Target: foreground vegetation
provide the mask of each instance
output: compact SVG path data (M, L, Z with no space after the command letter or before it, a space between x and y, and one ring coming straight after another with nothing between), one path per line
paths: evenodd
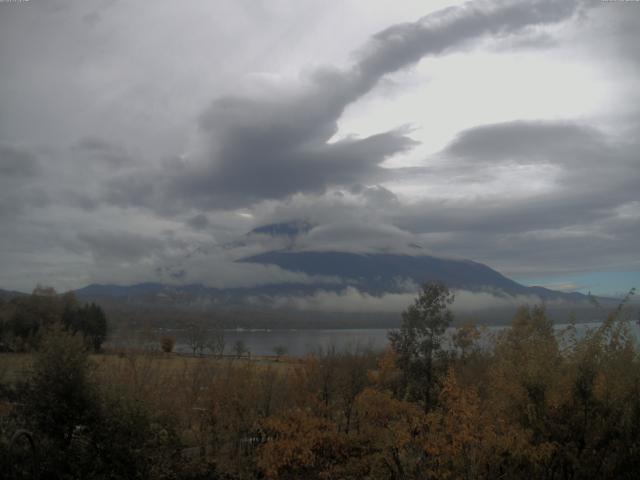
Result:
M61 322L52 322L39 332L35 356L0 354L1 407L0 470L15 476L36 473L42 478L250 479L254 478L313 479L542 478L635 478L640 468L640 363L636 341L631 334L623 303L599 327L580 337L572 326L557 334L542 307L521 308L508 328L487 339L474 325L462 325L452 337L453 349L442 349L443 332L451 321L449 292L442 285L430 284L403 314L402 328L390 334L390 347L384 354L358 349L350 352L322 351L302 359L284 359L276 362L180 357L170 354L89 355L93 347L84 334Z

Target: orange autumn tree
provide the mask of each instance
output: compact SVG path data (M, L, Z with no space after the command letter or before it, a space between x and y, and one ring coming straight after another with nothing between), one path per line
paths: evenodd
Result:
M267 478L273 479L316 478L325 478L332 465L341 462L344 458L344 443L334 422L315 415L308 410L299 408L295 408L278 416L270 417L263 422L263 428L268 441L259 448L257 465Z
M361 474L351 478L376 478L422 478L426 458L420 441L426 429L426 418L420 406L414 403L394 398L389 391L382 391L372 388L366 388L357 398L356 406L359 422L359 459Z

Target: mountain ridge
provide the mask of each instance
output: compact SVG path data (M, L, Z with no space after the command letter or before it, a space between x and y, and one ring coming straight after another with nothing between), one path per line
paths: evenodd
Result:
M539 295L541 299L560 298L577 300L586 299L585 295L575 292L561 292L538 286L524 286L482 263L466 259L459 260L449 259L427 255L417 255L378 253L318 252L299 252L287 250L262 253L242 259L242 262L276 265L286 270L301 272L313 276L334 276L344 278L368 278L368 283L356 282L354 286L361 287L365 292L377 294L398 291L394 287L395 279L403 280L410 279L417 285L430 281L441 281L451 288L472 291L495 290L511 295Z
M509 278L485 264L473 260L446 258L423 254L417 255L408 253L329 251L298 250L296 241L313 230L317 226L306 220L294 220L259 226L249 231L242 238L266 236L286 239L285 247L239 258L236 263L276 266L286 271L305 274L311 281L298 283L284 282L242 287L210 287L201 283L171 284L156 282L144 282L131 285L91 284L75 291L81 298L110 298L118 301L209 306L217 306L221 308L247 306L257 299L268 302L278 297L300 297L314 295L319 292L344 293L347 288L353 288L362 294L380 297L386 294L404 294L417 292L419 285L431 281L440 281L453 290L487 293L499 298L511 297L517 302L561 300L570 303L586 303L588 296L575 292L568 293L552 290L539 286L525 286Z

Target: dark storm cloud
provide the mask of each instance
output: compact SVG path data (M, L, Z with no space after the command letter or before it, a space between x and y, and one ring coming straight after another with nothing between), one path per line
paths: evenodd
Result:
M337 130L337 122L346 107L373 89L382 77L416 63L424 57L454 50L485 34L510 35L531 26L567 20L580 4L576 1L539 0L534 2L473 2L434 13L415 22L397 25L376 34L357 55L353 66L345 70L318 69L306 78L306 84L294 93L279 93L270 98L227 96L214 101L201 115L199 125L203 148L184 161L177 162L152 176L145 172L144 179L134 179L127 175L112 181L112 191L106 197L120 206L126 201L164 211L174 211L178 208L230 208L250 205L265 199L281 199L298 192L323 192L327 187L379 180L386 172L378 166L386 158L411 148L415 144L402 129L362 138L328 143ZM135 194L125 192L138 188Z
M124 208L132 206L144 206L159 211L165 212L170 211L175 212L175 209L170 209L172 202L161 201L158 197L158 187L163 179L160 175L148 173L146 175L139 172L132 174L126 173L117 175L109 179L105 182L106 192L103 199L110 204Z
M360 193L367 202L368 204L384 208L390 205L398 205L399 200L396 194L390 190L380 185L378 185L371 187L365 187Z
M394 223L404 229L418 233L431 233L454 232L468 235L468 242L476 241L474 236L483 232L508 233L521 233L539 229L553 229L588 224L606 219L611 215L609 210L627 201L632 201L633 196L628 192L624 194L610 196L608 189L602 189L596 197L571 192L566 194L558 193L544 195L536 198L500 200L494 197L462 201L422 201L411 207L405 207L397 212Z
M411 174L446 178L454 185L460 179L477 179L484 175L487 182L502 168L514 165L547 166L552 168L556 184L550 191L520 199L510 198L506 201L491 195L469 200L426 201L398 212L398 225L415 232L472 231L520 232L530 230L556 228L595 222L609 217L613 208L640 199L637 186L640 182L640 159L638 155L638 142L608 136L592 127L570 122L516 121L477 127L461 132L440 155L445 162L436 167L410 170ZM457 188L465 188L463 180ZM526 177L518 180L526 184Z
M637 252L637 239L640 234L640 195L637 187L640 183L640 135L632 131L629 138L605 133L591 126L569 121L514 121L475 127L462 132L436 157L433 166L423 168L399 169L392 174L427 185L442 184L450 186L451 192L466 192L479 184L483 186L481 195L466 194L459 198L449 195L398 203L391 195L380 195L370 203L365 186L351 187L350 193L366 202L349 203L348 198L327 198L282 204L277 212L279 220L304 213L328 226L301 240L300 248L321 249L338 243L341 250L350 248L365 251L376 238L383 239L380 243L397 251L412 254L432 253L441 256L465 257L484 262L508 274L530 274L534 272L561 273L619 268L626 269L640 268ZM526 189L529 181L548 171L549 184L540 191L503 193L503 179L499 181L499 191L494 193L487 187L505 172L510 172L513 183ZM390 235L362 233L362 223L386 231ZM407 245L414 242L425 248L408 250ZM332 227L340 224L340 236Z
M210 226L210 224L207 216L203 214L199 214L189 218L185 223L190 227L196 230L201 230L205 229Z
M40 165L37 156L29 150L13 145L4 142L0 142L0 175L5 178L8 177L32 177L37 175L40 171Z
M637 212L640 205L640 164L638 135L631 135L631 139L609 136L591 127L569 122L514 122L476 127L460 133L440 155L444 163L437 167L412 170L412 174L446 178L458 190L484 176L483 182L488 182L501 169L517 166L552 167L553 186L538 194L505 198L490 193L470 199L424 200L400 209L387 211L388 218L401 228L419 234L426 234L430 248L443 253L463 254L499 266L505 266L512 271L528 268L535 270L537 263L551 269L556 261L559 269L601 268L604 264L625 266L625 258L635 258L640 222ZM519 184L526 185L527 178L520 178ZM626 260L626 267L632 268L633 263Z
M74 145L72 146L72 150L83 160L95 160L103 162L112 167L118 167L126 165L132 162L131 157L124 147L114 144L95 136L89 136L81 139Z
M113 231L96 231L98 232L82 233L78 234L78 238L89 250L97 260L112 261L123 261L134 262L152 255L165 247L165 243L162 239L153 236L130 233L125 231L111 232Z
M46 205L50 200L50 196L42 186L40 182L44 171L40 157L33 151L25 147L4 142L0 142L0 218L6 219L23 214L30 207L40 207Z
M600 41L594 47L598 49L605 45L608 48L607 55L614 55L627 62L631 62L636 68L640 67L640 49L637 35L640 30L640 17L637 2L615 2L617 5L601 5L606 2L601 2L600 8L597 10L599 21L596 25L596 33Z
M466 130L457 135L443 153L444 157L454 157L459 160L493 163L508 160L527 163L535 162L570 163L581 160L583 155L602 156L607 152L606 137L594 127L568 122L536 121L515 121L496 124L484 125Z
M560 44L557 38L550 34L545 32L538 32L535 31L507 39L503 39L493 47L494 51L499 52L505 52L535 50L539 51L548 49L559 46Z
M306 145L276 144L261 149L259 143L245 139L233 145L225 145L225 163L189 172L174 183L179 193L195 203L207 207L230 207L246 205L264 199L282 198L297 192L321 192L330 185L347 185L383 172L378 166L386 157L406 150L414 144L412 140L396 132L390 132L355 141L348 140L326 145Z
M464 43L486 34L499 35L506 35L515 33L532 26L566 20L574 14L581 2L570 0L565 1L543 0L531 2L515 1L469 2L459 7L451 7L424 17L417 22L395 25L375 35L370 43L365 49L366 53L357 66L357 70L360 74L357 83L362 93L372 88L381 76L416 62L427 55L437 55L459 47Z
M444 234L439 238L428 236L425 242L431 251L436 251L440 255L464 256L485 263L509 276L526 274L530 275L538 273L551 274L565 274L573 272L581 272L615 270L632 270L640 268L640 261L637 256L637 239L640 234L640 222L621 219L607 219L600 225L589 225L557 230L526 231L516 234L505 232L479 231L471 235L467 232L455 232ZM614 223L617 227L611 228Z

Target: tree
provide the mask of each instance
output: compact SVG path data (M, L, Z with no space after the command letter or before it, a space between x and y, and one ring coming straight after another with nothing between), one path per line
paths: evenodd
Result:
M53 287L45 286L39 284L32 290L32 295L35 296L54 298L57 297L57 293L55 289Z
M107 333L107 321L106 316L101 307L93 303L84 305L79 307L73 298L69 297L65 303L64 309L61 317L64 325L73 333L81 333L90 344L94 351L98 352L106 339Z
M92 302L91 304L85 307L86 317L85 322L85 329L84 334L89 340L95 352L99 352L106 338L107 334L107 322L106 317L102 308Z
M468 321L456 329L452 336L453 345L456 349L461 360L465 361L472 352L474 348L479 348L478 343L482 337L482 333L473 322Z
M35 359L32 377L18 394L17 417L23 425L33 432L38 451L45 455L38 455L39 478L84 479L175 478L170 475L153 475L154 470L166 470L176 456L178 445L169 420L160 415L153 416L145 402L129 394L124 386L98 382L86 350L86 343L80 334L73 334L58 323L43 329L40 350Z
M202 354L205 347L206 339L206 333L203 325L199 322L189 324L187 328L187 342L191 349L194 357L197 353Z
M364 350L356 349L355 351L345 352L340 355L336 358L337 362L336 396L338 410L340 414L342 426L340 425L345 434L349 434L353 423L354 411L357 396L369 383L369 377L368 372L375 367L375 359L370 350Z
M244 341L240 340L239 340L235 342L233 349L236 354L237 358L243 357L242 356L246 353L248 353L248 350Z
M39 318L26 309L18 308L14 314L7 323L7 327L6 328L13 338L14 348L19 351L28 349L28 347L35 347L37 335L40 325Z
M398 365L404 373L405 388L409 396L421 401L426 412L429 408L433 399L433 388L435 379L434 370L434 362L436 355L440 353L442 336L453 320L453 316L448 307L454 300L454 296L444 284L437 282L431 282L423 285L420 293L413 305L409 306L402 314L402 322L400 330L390 331L388 337L394 350L398 355Z
M77 426L86 425L95 414L96 402L96 394L95 387L88 379L89 364L83 340L79 335L70 333L64 329L62 325L57 324L45 329L42 336L40 351L35 360L33 378L22 405L22 413L34 426L36 431L42 433L55 442L57 446L63 449L67 447L71 441L72 435Z
M496 418L484 410L475 386L464 386L459 383L452 368L444 376L439 398L440 406L428 414L424 448L428 455L428 470L434 478L485 478L489 457L488 453L498 449L493 440L496 436L495 424Z
M223 357L226 344L224 333L224 329L221 322L218 321L213 323L213 325L207 336L205 343L208 350L215 356L219 358Z
M304 478L308 479L325 478L337 478L331 472L331 468L342 461L345 457L343 437L338 434L335 424L329 420L315 415L307 410L295 408L285 411L280 415L270 417L263 422L263 427L270 440L261 446L258 452L258 466L267 479L294 478Z
M52 288L38 286L30 296L19 296L10 300L8 307L6 331L12 338L15 350L37 349L38 345L38 333L41 328L51 325L59 321L62 313L63 302Z

